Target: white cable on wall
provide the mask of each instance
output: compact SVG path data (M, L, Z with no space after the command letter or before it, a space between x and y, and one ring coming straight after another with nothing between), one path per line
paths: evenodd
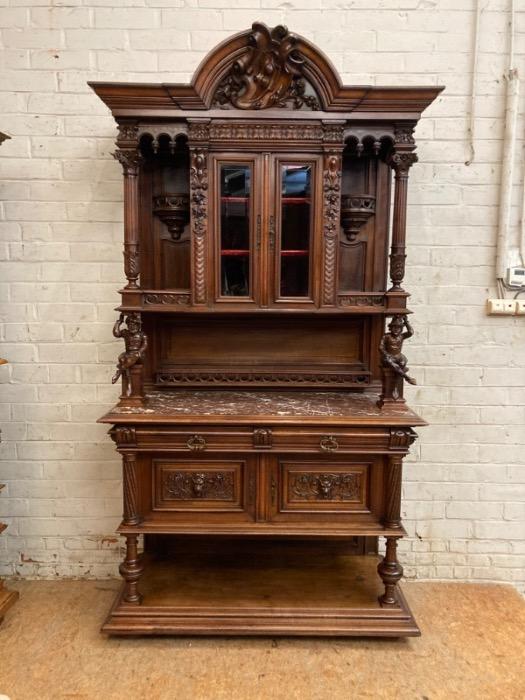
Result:
M468 138L469 157L465 163L467 166L474 162L475 155L475 137L476 115L475 110L476 106L477 88L478 59L479 53L479 38L481 15L487 5L481 8L480 0L476 0L476 15L474 28L472 61L471 70L471 104L469 124L467 128Z
M507 84L505 123L502 158L502 167L500 191L499 214L496 257L496 276L498 280L504 280L508 264L508 252L511 212L512 192L517 121L519 102L519 78L517 68L514 67L514 0L511 0L510 35L509 68L505 76Z

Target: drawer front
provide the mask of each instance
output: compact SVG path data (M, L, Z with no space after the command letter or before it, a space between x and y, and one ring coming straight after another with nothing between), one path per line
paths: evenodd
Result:
M321 454L329 454L348 453L361 450L388 449L390 434L388 430L381 428L370 428L364 429L356 428L328 430L306 428L299 431L293 428L275 428L272 432L272 446L277 451L306 451Z
M203 430L196 426L190 426L186 428L138 428L137 433L137 444L140 449L156 449L180 451L197 454L201 454L210 451L245 451L251 449L253 445L253 431L249 428L207 428Z
M186 460L182 459L172 460L153 460L153 482L152 487L153 511L164 511L194 513L242 513L251 506L250 494L254 498L255 484L255 474L245 460Z

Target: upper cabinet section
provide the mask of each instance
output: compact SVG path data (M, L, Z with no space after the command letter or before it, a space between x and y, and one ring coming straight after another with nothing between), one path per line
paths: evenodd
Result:
M388 252L392 170L397 181L395 198L399 211L405 210L407 170L416 159L413 132L421 112L439 92L440 88L387 88L343 86L329 60L310 43L281 26L270 29L256 22L250 31L236 35L209 53L189 85L152 86L96 83L91 86L112 110L119 123L116 156L123 166L125 198L125 235L124 256L127 284L123 292L123 309L144 311L243 312L287 310L371 314L403 312L407 295L403 289L405 220L394 215L389 275Z

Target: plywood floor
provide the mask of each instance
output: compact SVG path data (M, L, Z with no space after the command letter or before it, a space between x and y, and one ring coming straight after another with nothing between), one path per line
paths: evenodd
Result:
M11 582L22 596L0 626L0 692L15 700L224 700L325 700L379 698L403 700L473 699L523 700L525 696L525 602L511 587L434 583L405 583L404 591L424 634L421 638L398 640L247 638L105 638L98 632L119 585L118 581Z

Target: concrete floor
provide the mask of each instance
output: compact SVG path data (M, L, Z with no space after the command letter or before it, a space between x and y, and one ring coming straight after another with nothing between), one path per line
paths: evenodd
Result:
M401 640L257 638L104 638L98 631L119 584L115 581L33 582L10 582L10 588L20 590L21 598L7 614L0 631L0 692L15 700L140 700L144 699L203 700L281 700L319 700L379 698L410 700L466 699L471 700L523 700L525 696L525 602L511 587L436 583L405 583L405 593L422 630L422 638Z

